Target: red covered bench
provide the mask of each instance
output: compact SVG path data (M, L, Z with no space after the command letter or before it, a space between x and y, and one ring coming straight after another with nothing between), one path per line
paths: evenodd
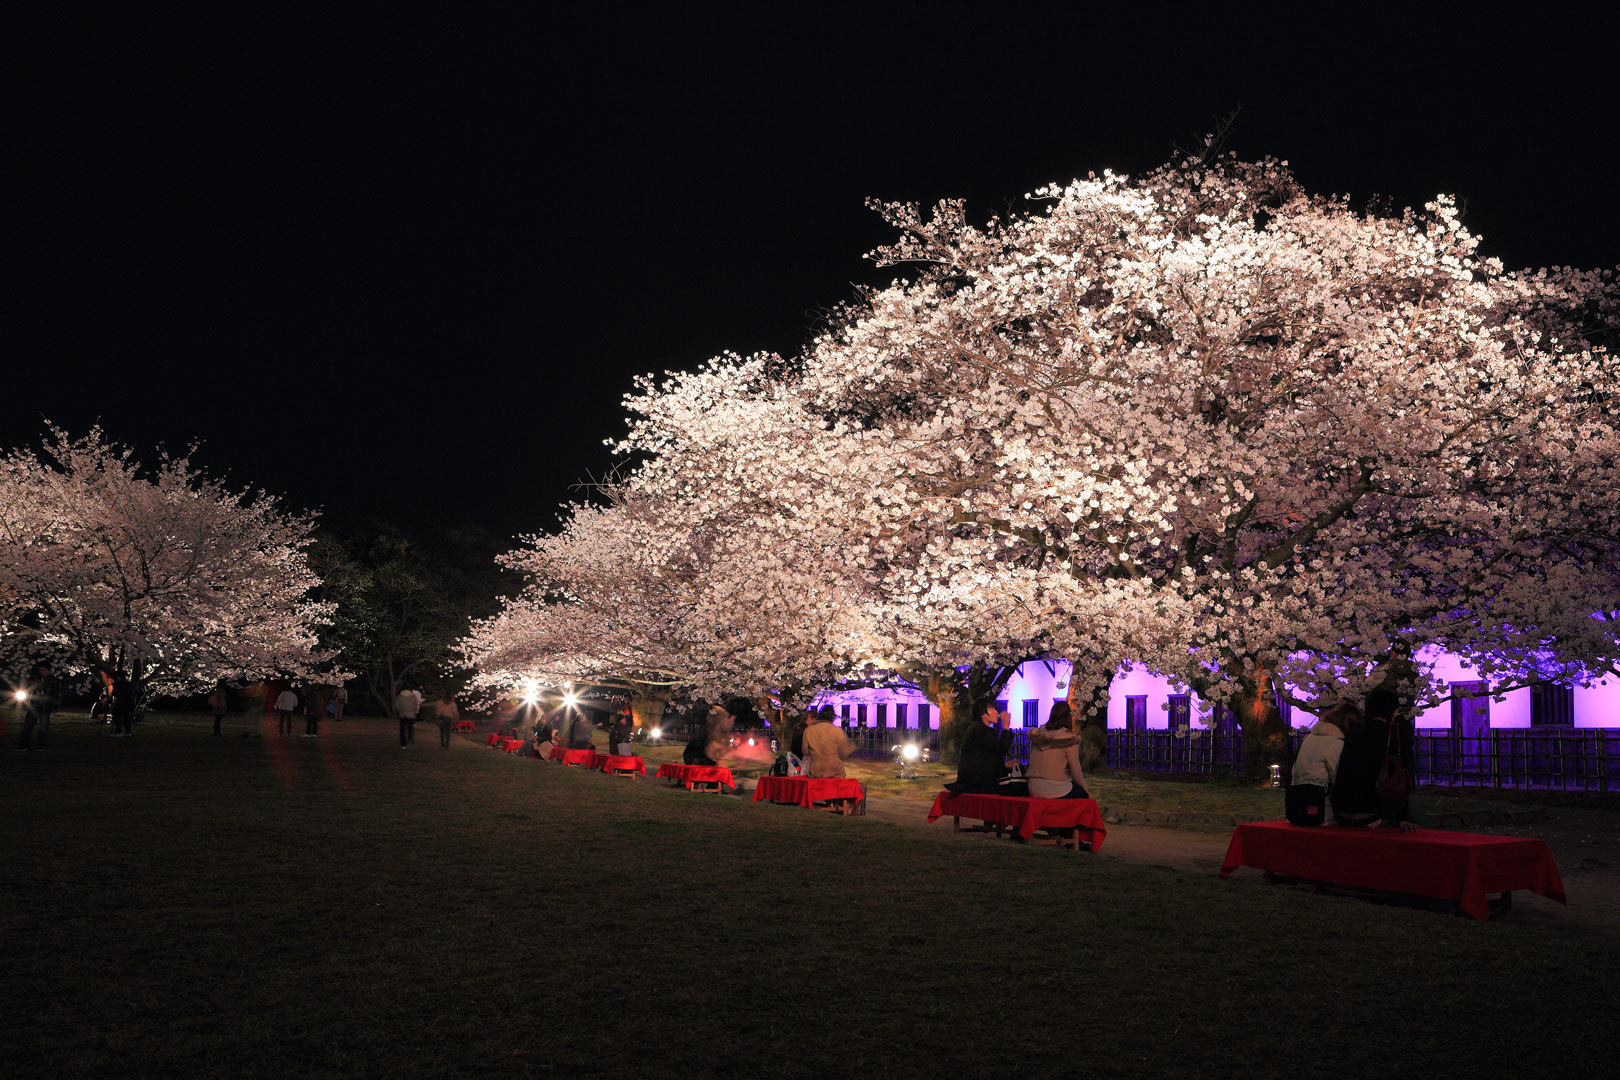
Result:
M837 800L854 800L858 803L865 799L865 787L859 780L846 777L766 776L758 779L752 801L769 801L780 804L791 804L809 808L816 804Z
M1394 828L1300 827L1281 820L1241 825L1235 830L1220 872L1224 879L1241 865L1261 869L1273 880L1279 877L1344 887L1449 901L1476 919L1488 919L1492 905L1487 894L1500 893L1499 909L1511 908L1511 891L1526 889L1561 903L1568 903L1555 862L1543 840L1433 830L1410 833Z
M962 831L961 818L983 821L1000 838L1005 828L1012 828L1024 841L1034 840L1037 830L1046 830L1045 841L1077 850L1083 841L1094 851L1101 847L1106 837L1106 828L1094 799L1049 799L979 794L954 795L943 790L936 798L927 820L932 823L944 815L953 817L953 831ZM1071 830L1067 837L1053 830Z
M661 764L655 774L655 778L667 778L689 789L719 793L723 787L736 788L730 768L718 766L689 765L674 763Z
M645 760L640 757L632 755L606 755L598 754L594 767L598 768L606 774L634 778L644 775L646 770Z
M593 768L596 754L594 750L588 748L568 749L555 744L549 755L550 760L560 762L566 766Z

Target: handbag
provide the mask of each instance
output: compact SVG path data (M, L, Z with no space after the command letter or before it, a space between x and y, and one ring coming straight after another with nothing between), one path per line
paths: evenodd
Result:
M1299 826L1314 826L1322 824L1325 818L1326 790L1318 784L1291 784L1285 791L1285 816L1290 823Z
M1377 777L1375 787L1377 798L1386 818L1398 820L1404 819L1411 785L1410 777L1402 760L1400 743L1396 731L1396 721L1391 717L1386 740L1386 755Z

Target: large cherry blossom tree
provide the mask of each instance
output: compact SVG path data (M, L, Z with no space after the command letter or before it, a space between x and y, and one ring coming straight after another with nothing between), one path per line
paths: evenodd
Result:
M1136 180L1106 174L1035 193L1036 211L975 226L959 202L878 207L902 235L875 257L916 273L847 306L798 358L724 356L699 372L645 380L629 401L633 427L620 448L639 459L624 488L658 506L661 518L741 538L729 566L687 599L811 593L847 616L838 634L794 638L809 622L782 620L775 647L837 671L951 672L966 663L1001 664L1037 654L1078 657L1077 700L1093 701L1121 660L1143 663L1234 709L1248 737L1250 766L1287 759L1279 693L1310 701L1392 678L1411 700L1437 695L1420 664L1391 662L1438 644L1510 679L1590 677L1615 665L1614 627L1593 615L1617 608L1620 377L1603 343L1618 321L1614 271L1509 271L1485 257L1447 198L1394 217L1301 191L1283 162L1183 161ZM758 613L744 603L709 605L707 637L690 638L689 672L721 662L708 645ZM792 552L783 565L763 561L773 583L731 593L741 550ZM780 658L760 678L795 669Z
M197 471L186 457L163 456L148 470L130 450L109 442L99 428L78 439L53 428L41 453L18 449L0 459L0 626L14 649L106 675L134 707L152 693L196 693L221 679L244 680L281 676L319 680L331 656L319 650L315 631L331 617L331 606L309 598L319 582L305 561L313 520L288 511L262 492L237 493Z

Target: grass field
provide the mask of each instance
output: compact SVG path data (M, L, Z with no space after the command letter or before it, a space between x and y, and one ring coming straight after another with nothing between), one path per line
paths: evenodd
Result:
M1061 1076L1610 1076L1620 941L1557 923L1488 922L1214 878L678 791L500 755L464 737L442 752L430 725L402 752L387 721L324 724L322 739L209 737L207 720L146 723L128 740L79 722L57 724L47 754L0 753L6 928L0 955L11 1028L0 1044L0 1077L558 1076L891 1077Z

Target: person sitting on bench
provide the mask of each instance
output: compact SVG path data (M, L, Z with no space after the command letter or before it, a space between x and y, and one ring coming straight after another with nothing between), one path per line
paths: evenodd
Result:
M1049 720L1043 727L1035 729L1029 735L1030 752L1027 779L1029 795L1036 798L1059 799L1089 798L1078 753L1079 737L1074 728L1071 706L1066 702L1058 702L1053 706Z
M1002 782L1010 773L1005 761L1011 749L1013 735L1008 729L1010 718L1007 713L999 711L995 701L986 701L977 721L969 725L961 744L957 780L945 787L954 794L989 794L1026 795L1028 790L1021 784L1004 786Z
M1359 709L1348 703L1340 703L1325 711L1300 744L1291 772L1291 786L1311 785L1322 790L1312 795L1314 802L1321 804L1320 824L1335 825L1331 799L1347 739L1362 727L1363 719ZM1290 819L1295 824L1310 824L1306 819L1294 820L1294 795L1290 793Z
M732 720L731 714L719 706L714 706L694 725L695 733L683 751L683 763L688 765L715 766L728 747Z
M1396 825L1408 832L1419 831L1419 826L1408 817L1406 801L1394 812L1381 801L1377 780L1391 750L1405 757L1399 722L1395 715L1397 700L1393 693L1377 688L1365 697L1365 720L1359 728L1346 736L1331 794L1331 805L1336 822L1341 825L1376 827L1382 825Z
M805 760L805 776L830 778L843 777L847 774L843 762L854 753L853 743L843 729L833 722L835 714L832 706L823 706L803 732L802 743Z

